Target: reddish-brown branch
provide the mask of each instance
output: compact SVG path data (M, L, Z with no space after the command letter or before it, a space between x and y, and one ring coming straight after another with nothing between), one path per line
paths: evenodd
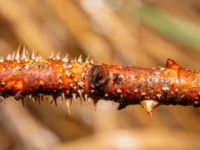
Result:
M82 100L91 101L91 97L96 102L100 99L106 99L120 103L119 108L120 110L130 104L141 104L150 114L153 107L162 104L168 104L189 105L200 106L200 73L185 69L176 64L173 60L169 59L167 60L165 68L150 69L107 65L97 65L93 64L92 60L87 59L84 63L81 57L76 60L69 60L68 55L61 59L59 55L46 59L33 55L30 58L28 52L24 51L21 57L18 51L16 55L9 55L6 60L0 59L0 90L1 98L3 99L10 96L13 96L17 99L24 99L25 96L29 96L33 99L38 99L42 94L54 96L53 97L56 102L57 97L61 96L64 98L71 98L75 100L79 96Z
M92 72L90 76L96 79L90 80L90 85L92 85L91 89L94 89L94 96L97 95L101 98L104 93L104 98L111 99L118 101L122 105L133 104L137 104L144 100L152 100L156 101L160 104L170 104L189 105L193 105L198 106L200 103L200 73L191 71L180 67L172 60L168 58L166 68L150 69L144 69L132 67L111 66L103 65L93 66L90 72Z

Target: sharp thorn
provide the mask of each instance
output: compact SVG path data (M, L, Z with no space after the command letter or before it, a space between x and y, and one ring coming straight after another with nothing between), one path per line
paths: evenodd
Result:
M77 97L76 93L73 93L72 95L72 99L75 103L77 101Z
M39 97L37 97L38 101L38 104L41 105L41 102Z
M13 59L10 57L12 57L11 54L8 54L7 59L9 61Z
M60 60L60 52L59 50L56 56L56 59L59 60Z
M4 62L4 58L2 57L0 57L0 63Z
M151 122L153 117L152 111L148 113L150 117Z
M28 98L31 99L32 99L32 95L28 95Z
M78 61L81 65L83 63L82 59L82 55L81 54L77 60L77 63Z
M32 99L33 103L36 103L36 101L35 97L32 97L31 95L31 101Z
M66 100L66 104L69 115L71 115L71 111L70 108L71 103L70 100Z
M67 54L63 57L62 61L65 62L69 62L69 55Z
M89 64L90 62L90 57L88 55L85 61L86 64Z
M35 56L35 60L37 63L40 59L40 58L38 50Z
M39 98L42 102L44 99L44 95L43 94L39 94Z
M90 60L90 64L94 64L94 61L92 57Z
M15 52L16 54L15 50L12 55L12 60L16 59L15 58Z
M35 60L35 54L33 50L32 52L31 59L34 60Z
M88 103L88 95L86 93L84 96L86 102Z
M148 114L149 114L151 118L152 120L152 110L157 106L158 106L159 103L157 101L153 100L143 100L142 102L141 100L141 105Z
M82 105L82 101L84 101L83 94L82 96L82 92L79 88L78 93L80 97L80 101Z
M62 93L61 98L62 96L62 100L65 100L65 93Z
M17 50L16 51L15 58L13 59L19 60L20 58L20 54L21 46L21 42Z
M97 102L96 104L95 102L92 98L88 97L88 103L96 112L96 106Z
M21 59L20 58L20 48L19 48L16 53L15 58L17 60Z
M30 59L28 50L26 50L26 55L25 53L26 57L25 55L25 61L29 61L29 59Z
M0 102L3 102L4 101L4 97L0 96Z
M24 46L22 53L22 58L20 59L24 60L26 57L26 48Z
M88 97L88 102L89 104L93 104L93 102L92 98Z
M21 43L20 43L17 49L18 52L21 48L22 46L22 44Z
M53 51L49 57L51 59L55 58L54 57L54 53Z

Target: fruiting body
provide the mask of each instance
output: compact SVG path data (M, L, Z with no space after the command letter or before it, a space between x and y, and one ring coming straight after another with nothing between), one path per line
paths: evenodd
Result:
M180 67L173 60L167 59L166 68L149 69L141 68L116 66L112 65L95 65L91 59L87 59L84 62L81 57L75 60L69 59L67 54L65 57L61 58L59 54L46 59L36 55L33 53L31 57L25 49L21 55L17 52L12 55L9 55L5 61L2 57L0 60L0 93L1 99L11 96L13 96L17 99L24 99L25 95L34 100L40 100L41 95L48 95L53 97L56 103L56 98L60 96L67 101L66 102L69 109L70 102L66 98L72 98L73 101L76 101L77 97L88 102L91 102L91 98L96 102L101 98L114 101L119 103L119 110L130 104L141 104L149 114L155 106L162 104L170 104L189 105L200 106L200 73L188 70Z

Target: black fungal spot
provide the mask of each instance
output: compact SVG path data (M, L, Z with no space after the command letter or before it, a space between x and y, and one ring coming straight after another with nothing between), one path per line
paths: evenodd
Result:
M107 89L108 83L109 78L108 80L108 72L104 72L106 71L104 70L100 67L96 65L94 66L93 66L90 73L90 77L89 81L90 85L90 88L94 89L94 94L97 95L102 95L103 92L104 94Z
M122 79L118 73L113 73L113 84L121 84L119 83L123 80Z

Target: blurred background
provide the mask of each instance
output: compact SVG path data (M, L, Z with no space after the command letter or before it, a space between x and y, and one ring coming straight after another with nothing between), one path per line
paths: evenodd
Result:
M93 57L97 63L101 63L127 65L132 65L140 67L150 67L163 66L167 58L173 58L182 66L195 70L200 70L200 0L90 0L0 0L0 55L5 57L11 52L17 49L20 45L25 46L31 51L39 52L42 56L46 57L53 53L60 51L63 56L67 52L73 57L78 56L81 54L85 57L89 55ZM115 150L147 150L164 149L180 150L195 150L200 149L200 109L191 107L169 106L162 106L154 110L152 122L148 116L140 106L130 106L123 110L117 111L117 104L100 100L95 108L86 104L74 103L71 107L71 115L68 114L66 104L60 100L57 106L50 104L48 100L44 101L41 105L33 103L29 100L25 100L25 107L22 106L20 102L15 102L13 98L10 98L0 104L0 150Z

